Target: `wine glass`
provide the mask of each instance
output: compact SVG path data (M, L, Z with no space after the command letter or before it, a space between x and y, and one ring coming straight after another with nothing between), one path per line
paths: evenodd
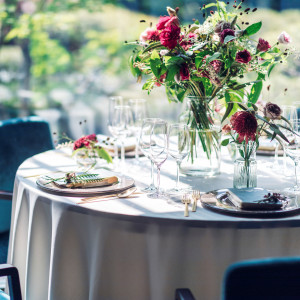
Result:
M298 119L297 114L297 110L296 106L291 105L289 106L282 106L282 111L281 116L288 120L292 126L293 128L293 123L295 123ZM287 176L291 176L292 174L288 171L291 170L287 167L287 163L285 147L284 148L283 160L284 168L284 174ZM277 164L278 166L278 150L279 144L278 142L277 147L275 150L275 165ZM286 136L291 134L290 133L288 130L287 130L283 129L282 131ZM287 126L288 126L288 124L284 123L286 124L281 124Z
M121 144L121 162L122 168L124 168L125 162L125 148L124 141L125 143L125 138L130 135L131 132L130 127L132 123L132 115L130 107L126 105L121 105L119 106L115 106L113 112L113 114L111 122L110 129L113 135L117 137L120 140Z
M114 115L114 109L116 106L120 106L123 105L124 101L122 96L113 96L109 97L108 119L108 124L107 122L109 132L114 138L114 161L116 165L118 165L119 159L118 151L117 138L113 129L112 126Z
M286 155L291 158L294 162L295 168L295 186L292 188L286 188L285 191L295 194L300 194L300 187L298 183L298 179L297 168L299 164L300 156L300 143L299 139L296 139L294 144L285 144L285 147L284 145Z
M151 158L150 148L151 140L151 135L154 123L160 119L152 118L147 118L143 120L140 132L139 139L139 147L144 155L150 160L151 164L151 184L142 191L148 192L152 192L156 190L154 183L154 163L152 159Z
M139 149L139 133L142 125L143 119L145 119L147 114L146 109L146 100L144 99L130 99L129 101L129 105L131 108L132 112L133 120L131 128L134 135L135 135L136 140L135 155L136 161L138 164L139 154L138 153Z
M168 143L167 138L168 124L166 121L160 120L156 120L153 125L153 126L150 138L150 156L157 168L157 186L156 191L152 194L148 195L148 197L157 199L160 198L164 198L164 194L160 191L160 170L162 165L166 160L168 156Z
M189 127L187 125L183 124L173 124L169 126L168 137L168 150L170 155L176 160L177 169L176 186L167 192L172 193L179 193L185 190L179 186L179 170L180 164L182 161L188 154L190 150L190 148Z

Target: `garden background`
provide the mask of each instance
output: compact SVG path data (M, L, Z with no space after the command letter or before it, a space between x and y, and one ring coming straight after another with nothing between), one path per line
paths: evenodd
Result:
M166 6L180 7L179 15L181 22L188 23L194 18L201 20L202 16L199 6L210 1L170 0L151 1L147 0L136 1L74 0L53 0L31 1L1 0L0 8L0 119L37 114L49 121L52 131L65 132L74 139L81 135L91 133L107 133L106 122L107 118L108 96L121 95L127 98L147 98L149 115L176 121L184 106L168 103L163 88L156 89L149 95L141 89L142 84L137 82L130 72L127 61L133 48L123 42L137 40L140 34L151 22L155 25L159 16L166 14ZM243 6L258 7L257 13L247 16L247 21L251 23L263 20L263 26L259 36L269 41L271 45L275 43L279 34L283 31L289 32L293 40L292 46L300 50L300 1L260 0L245 0ZM280 104L291 104L300 99L300 59L295 55L290 57L289 62L275 69L269 81L264 86L262 101L270 101ZM78 125L86 119L85 127ZM235 1L230 0L232 6ZM269 83L271 88L267 90Z

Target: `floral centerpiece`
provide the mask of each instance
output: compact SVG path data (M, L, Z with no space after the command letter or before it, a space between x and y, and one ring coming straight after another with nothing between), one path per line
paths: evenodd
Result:
M63 137L64 140L69 140L66 143L58 145L58 148L65 147L72 147L72 157L74 157L79 165L90 169L94 167L97 162L97 158L104 159L108 163L112 163L112 158L108 152L104 148L98 144L98 140L96 134L91 134L89 135L83 136L78 139L74 141L65 135Z
M205 20L202 24L196 19L193 24L181 25L178 16L179 8L174 9L167 7L168 16L161 16L156 26L147 28L140 36L140 40L129 44L137 44L130 59L131 72L141 81L143 75L149 76L142 88L149 92L155 87L165 85L166 95L170 101L183 102L185 96L189 98L188 104L189 110L186 120L191 129L191 153L189 159L193 162L197 156L197 143L201 146L210 164L214 163L211 158L218 160L219 154L219 132L214 127L216 118L220 116L223 121L239 110L251 108L256 111L256 103L262 91L263 82L270 74L275 66L285 61L290 52L285 45L284 52L280 49L279 44L288 44L291 40L288 34L284 32L280 35L277 42L273 45L260 37L257 42L251 37L258 33L262 26L262 22L251 24L243 21L244 15L255 13L257 8L252 9L245 7L243 1L239 4L235 3L231 10L227 10L229 2L217 1L203 6L199 9ZM244 75L251 72L256 74L256 81L246 81ZM219 108L224 106L224 112L221 116ZM201 164L205 164L202 159Z
M234 143L237 149L234 170L234 180L233 184L235 188L249 188L256 187L257 183L256 176L256 170L257 166L255 157L256 151L259 145L259 139L264 133L273 139L279 137L286 142L289 143L288 139L281 130L293 132L288 120L281 116L282 111L280 107L274 103L268 102L260 112L259 109L249 109L245 108L245 110L236 112L230 119L230 123L223 126L222 131L224 135L229 135L230 137L223 140L221 145L226 146L230 143ZM281 122L277 124L276 120L281 120Z

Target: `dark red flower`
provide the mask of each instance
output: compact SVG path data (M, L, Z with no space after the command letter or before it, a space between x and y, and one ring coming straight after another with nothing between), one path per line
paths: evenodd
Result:
M187 65L188 64L183 64L180 69L180 78L182 81L187 80L191 79L190 78L190 74L189 69Z
M235 36L235 31L231 29L225 29L221 32L220 37L221 43L224 43L226 37L229 36Z
M162 30L173 25L174 26L179 26L179 21L178 17L174 16L161 16L159 19L158 24L156 26L158 30Z
M265 117L273 120L278 119L282 118L281 117L282 110L281 109L278 105L270 102L268 102L264 108L264 115Z
M247 50L242 50L244 51L239 51L236 55L236 59L235 59L237 62L246 64L250 62L252 58L250 52Z
M238 112L237 112L231 117L230 122L232 126L232 129L236 131L237 134L238 132L238 141L241 142L245 139L247 144L249 139L253 141L255 141L256 137L256 133L258 124L256 119L254 115L252 113L245 111L240 111Z
M159 32L156 30L151 30L153 31L149 31L147 35L147 39L153 41L159 41Z
M173 26L172 24L172 26L165 28L160 34L160 41L162 45L170 49L170 50L175 48L179 40L180 36L180 28L177 26Z
M97 142L97 138L95 134L91 134L91 135L84 136L80 138L74 142L73 150L76 150L82 148L91 148L90 145L92 143L93 143Z
M268 41L265 40L261 38L259 38L259 41L257 46L257 50L261 52L266 52L270 47L271 49L271 47Z

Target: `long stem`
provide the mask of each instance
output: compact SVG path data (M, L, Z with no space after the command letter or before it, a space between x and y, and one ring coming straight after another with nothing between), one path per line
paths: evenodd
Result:
M297 173L298 161L295 161L295 180L296 186L295 184L294 190L298 191L299 190L298 181Z
M138 160L139 158L139 148L138 150L139 146L139 140L138 135L136 135L136 139L135 154L135 159Z
M124 139L121 139L121 164L123 168L125 164L125 148Z
M178 190L179 190L179 178L180 180L179 176L179 172L180 160L178 160L176 161L177 167L177 171L176 184L175 189Z
M151 161L151 185L154 186L154 164L152 160Z
M157 165L157 194L159 197L160 193L160 167L161 166Z

